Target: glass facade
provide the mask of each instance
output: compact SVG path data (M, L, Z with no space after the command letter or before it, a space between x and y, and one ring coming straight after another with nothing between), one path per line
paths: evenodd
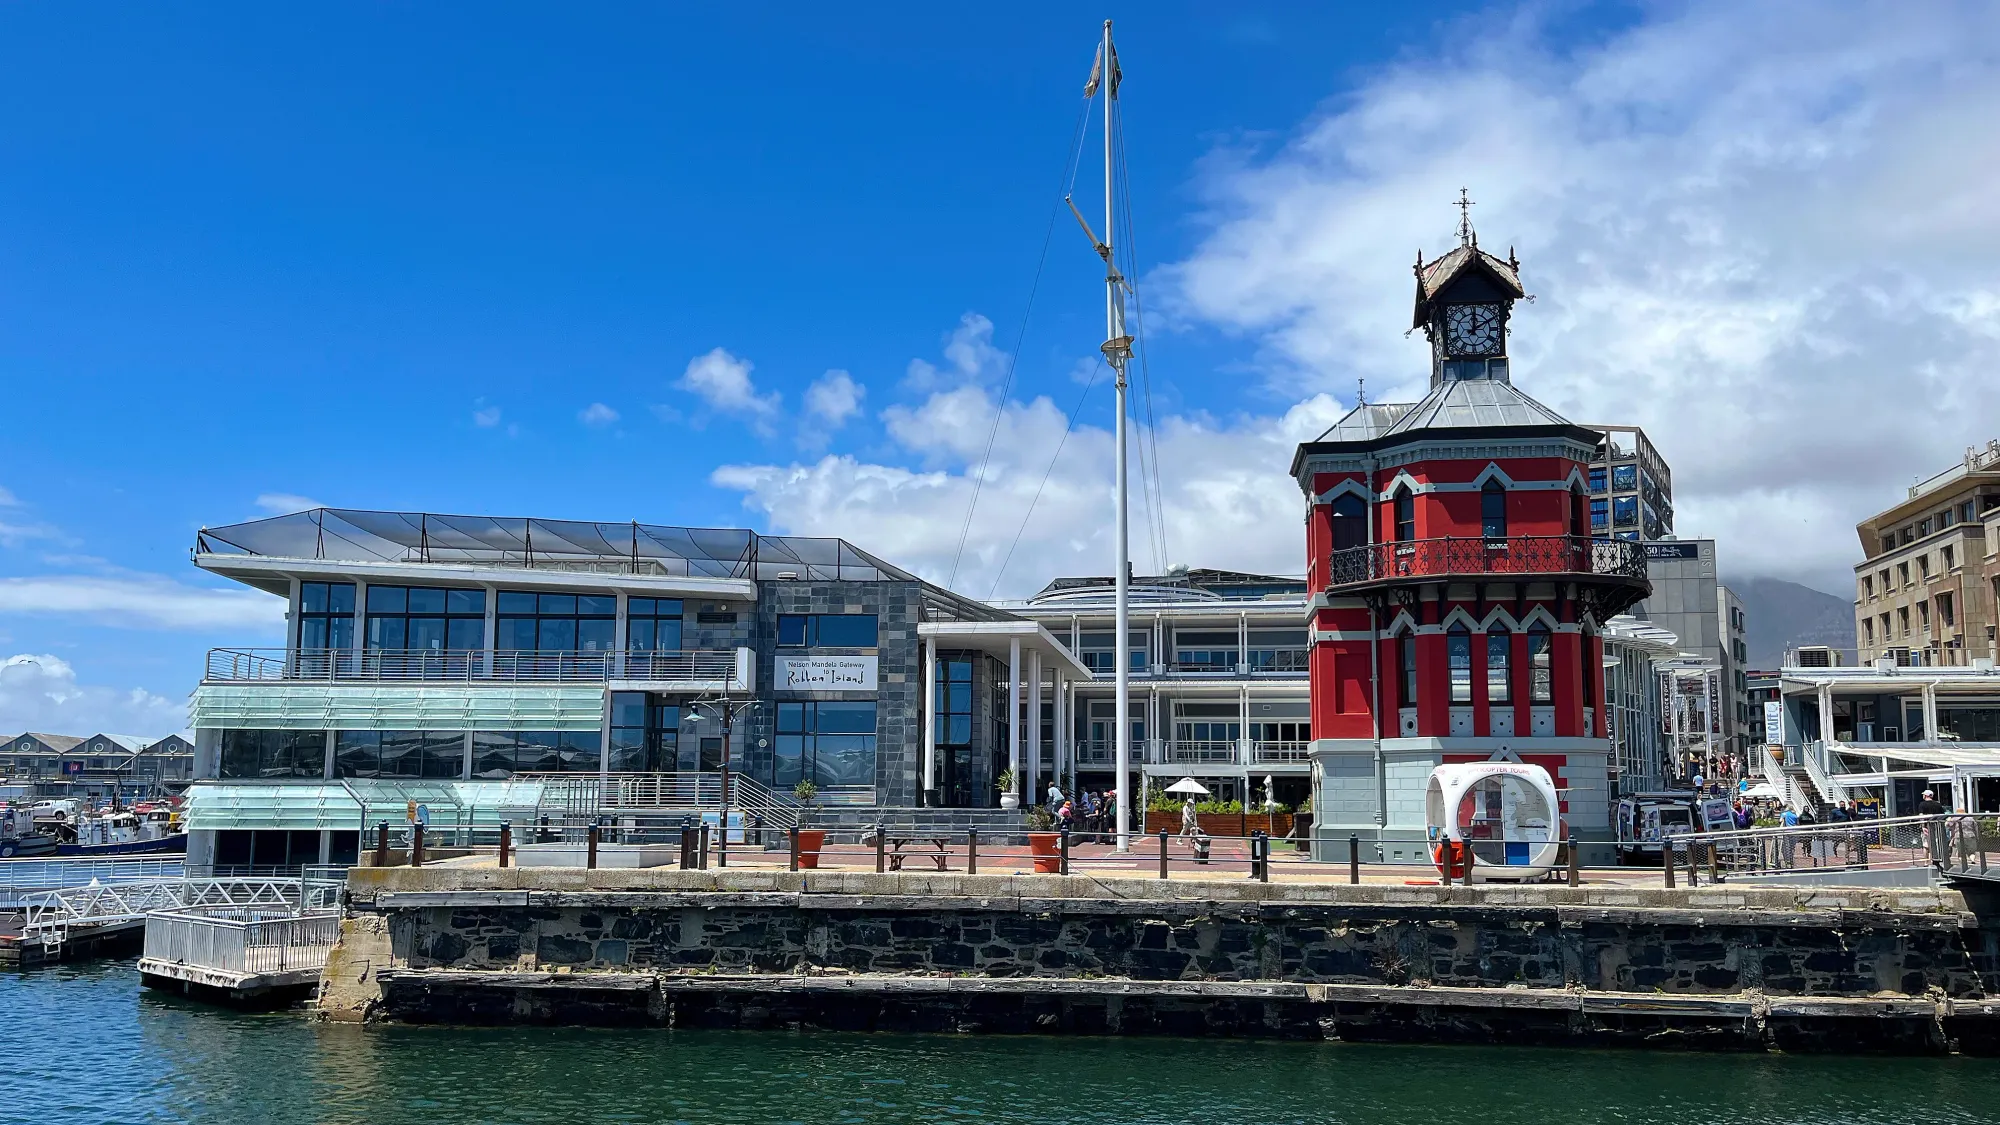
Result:
M340 731L336 738L334 773L335 778L366 778L389 777L443 779L459 778L463 775L465 742L463 731Z
M839 647L872 648L878 645L878 616L873 614L817 614L813 615L778 615L778 642L779 647Z
M1472 699L1472 671L1471 664L1472 640L1469 631L1462 625L1454 625L1447 633L1446 641L1450 686L1450 702L1455 703L1470 703Z
M774 784L784 790L804 778L823 788L841 786L874 786L875 776L877 706L876 702L807 701L778 703Z
M612 595L577 595L503 591L498 594L496 650L509 651L608 653L615 648L616 597Z
M1552 677L1551 673L1552 637L1546 627L1537 625L1529 630L1527 641L1530 673L1530 703L1543 704L1552 702Z
M479 731L473 734L473 778L502 780L516 772L566 773L595 773L599 771L602 754L600 733L595 731L538 732L534 731L501 732Z
M221 733L220 776L224 778L250 778L323 777L326 739L324 731L264 730L226 730Z
M373 650L417 650L427 652L472 652L484 647L485 590L370 585L366 592L367 627L366 648Z
M355 607L355 586L350 583L304 582L300 584L300 599L298 648L302 650L352 650Z
M1487 694L1489 703L1508 703L1511 697L1511 634L1504 631L1497 632L1489 631L1486 636L1486 664Z
M676 651L682 649L683 604L681 600L632 597L627 599L627 649L634 652L657 652Z

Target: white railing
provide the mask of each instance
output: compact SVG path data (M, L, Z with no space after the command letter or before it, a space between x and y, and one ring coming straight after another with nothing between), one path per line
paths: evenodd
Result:
M1824 765L1824 759L1828 752L1826 743L1815 743L1806 747L1801 757L1805 771L1823 801L1841 805L1852 799L1848 789L1834 780Z
M1234 740L1213 741L1186 741L1176 740L1165 744L1163 751L1163 762L1174 764L1237 764L1239 760L1239 744Z
M687 650L631 652L562 652L522 650L458 651L390 649L353 650L349 649L217 648L208 651L204 682L215 683L287 681L328 682L569 682L600 683L612 680L733 683L738 676L739 658L737 650Z
M147 915L142 958L147 960L245 975L265 974L322 969L339 935L340 917L337 913L261 916L253 911L160 911Z
M1257 741L1252 744L1254 761L1258 763L1275 762L1309 762L1309 743L1302 741Z
M1755 755L1759 761L1764 778L1781 794L1786 805L1795 812L1803 812L1809 807L1798 787L1785 770L1781 761L1769 753L1768 749Z
M1948 814L1882 819L1838 821L1797 826L1677 835L1670 838L1676 863L1686 865L1691 847L1696 868L1711 868L1727 878L1777 875L1817 871L1892 870L1935 866L1949 852Z

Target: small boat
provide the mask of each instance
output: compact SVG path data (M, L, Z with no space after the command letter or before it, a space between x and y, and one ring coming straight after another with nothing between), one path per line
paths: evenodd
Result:
M1471 875L1474 880L1527 880L1545 876L1556 868L1564 829L1559 813L1559 793L1545 768L1527 764L1496 761L1442 765L1432 769L1427 785L1427 827L1433 861L1441 873L1453 879L1465 879L1467 849L1472 856Z
M28 807L11 805L0 809L0 858L32 857L53 854L58 846L56 837L42 828Z
M55 851L59 857L95 857L184 853L187 848L187 833L181 830L170 810L156 809L143 812L129 810L85 815L70 827L69 838L57 844Z

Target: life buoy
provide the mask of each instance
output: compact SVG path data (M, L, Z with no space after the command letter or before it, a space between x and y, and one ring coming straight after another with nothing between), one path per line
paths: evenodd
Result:
M1447 838L1440 841L1432 848L1432 858L1434 864L1442 874L1453 879L1463 879L1465 875L1465 860L1467 843Z

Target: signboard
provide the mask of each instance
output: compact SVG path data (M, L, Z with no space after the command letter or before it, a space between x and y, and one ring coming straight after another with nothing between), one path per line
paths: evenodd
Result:
M1784 705L1780 700L1769 700L1764 702L1764 736L1766 744L1781 745L1786 743Z
M838 691L871 692L877 690L878 657L874 655L832 656L781 655L776 658L774 668L774 687L780 691Z
M1718 832L1735 830L1732 803L1726 798L1705 798L1700 803L1700 812L1702 819L1702 831L1707 832Z
M1710 670L1705 677L1705 701L1710 735L1722 735L1722 725L1723 709L1721 699L1721 674L1719 670Z
M1659 542L1643 543L1645 554L1648 559L1675 560L1686 560L1700 558L1699 542L1689 541L1673 541Z

